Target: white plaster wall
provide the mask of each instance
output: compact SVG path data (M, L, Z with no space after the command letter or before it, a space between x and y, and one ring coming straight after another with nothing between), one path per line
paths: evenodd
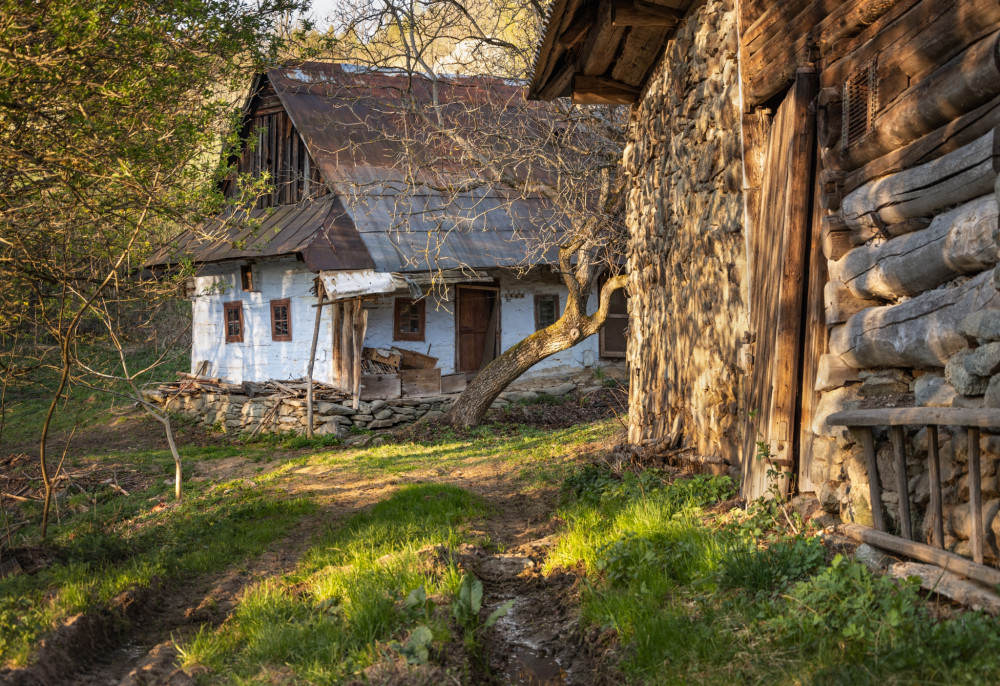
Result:
M505 275L500 278L502 327L501 336L501 346L505 350L535 331L534 295L558 294L560 311L565 307L568 289L560 284L551 284L536 280L520 280L511 275ZM523 377L570 371L584 367L591 367L599 360L599 335L593 335L575 346L547 358L530 369ZM598 301L596 287L588 300L588 313L596 312Z
M254 268L257 292L245 292L240 288L239 263L206 266L196 278L193 302L192 372L201 360L210 360L209 375L221 377L234 382L300 378L306 376L316 311L316 296L310 293L315 276L293 257L256 262ZM326 382L332 382L331 358L332 354L330 308L323 308L314 372L314 378ZM270 301L284 298L290 299L292 341L272 341L271 336ZM243 301L244 342L225 343L223 303L235 300Z
M222 377L233 382L299 378L306 376L315 314L315 296L310 293L315 276L293 257L255 263L255 278L259 291L246 293L240 288L239 263L206 266L195 279L196 293L193 302L192 372L201 360L211 360L207 375ZM368 326L365 343L369 347L398 347L437 357L443 374L454 373L456 365L454 291L452 287L447 301L440 303L431 298L426 305L426 333L424 342L393 341L394 297L385 297L366 303ZM520 280L511 275L500 277L501 323L501 346L505 350L534 332L534 294L558 294L560 307L565 306L567 288L534 280ZM557 373L592 366L598 359L598 338L596 334L570 349L549 357L531 369L525 376ZM324 307L316 356L315 379L332 382L330 363L332 354L330 309ZM282 342L271 341L270 300L289 298L291 302L292 341ZM223 304L235 300L243 301L244 339L241 343L225 343ZM588 302L588 312L596 310L597 298L593 293Z
M366 304L369 313L366 343L369 347L395 347L433 356L439 359L438 366L444 375L454 373L456 366L454 299L454 289L449 287L446 301L438 302L433 296L428 298L425 307L425 341L393 341L394 317L394 297L380 298L370 304Z

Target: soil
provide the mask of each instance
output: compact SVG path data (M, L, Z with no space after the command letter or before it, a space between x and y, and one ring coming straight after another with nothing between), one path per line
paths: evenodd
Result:
M578 618L579 571L563 569L547 575L541 572L559 522L555 515L557 489L539 489L524 494L515 467L500 460L476 460L455 471L419 470L404 475L375 478L361 476L340 465L299 467L280 482L290 495L309 495L322 507L319 513L300 522L288 535L273 544L263 555L220 573L168 585L157 582L146 589L121 596L106 610L72 618L40 645L37 662L28 668L0 673L0 684L34 685L71 682L82 686L167 684L177 686L193 684L193 676L177 668L176 642L206 626L215 627L225 620L247 588L267 578L292 572L318 526L328 526L376 503L407 482L451 483L484 497L492 507L482 527L492 542L490 549L468 547L461 552L460 563L484 582L483 619L505 600L515 601L511 611L481 637L485 653L472 672L473 683L516 684L603 684L617 679L611 658L614 646L610 636L580 630ZM599 392L585 399L577 398L555 405L537 404L494 413L488 418L498 430L527 422L543 428L554 429L613 415L620 406L612 392ZM410 667L404 661L380 662L365 672L365 682L385 684L457 684L468 656L458 642L445 648L436 666ZM106 428L103 440L96 427L73 439L74 452L98 446L103 454L117 446L148 449L164 443L158 424L138 416L122 424ZM254 476L259 464L237 457L196 463L190 471L193 479L218 480ZM111 469L122 487L142 489L144 475L127 471L124 459L121 465L93 464L93 480L104 480ZM417 425L386 436L382 440L409 440L429 437L437 428ZM214 440L187 429L184 441ZM610 439L592 449L609 453L616 441ZM270 678L277 684L292 677L277 670ZM286 451L278 459L304 452ZM13 460L30 458L14 453ZM2 488L19 487L7 481Z

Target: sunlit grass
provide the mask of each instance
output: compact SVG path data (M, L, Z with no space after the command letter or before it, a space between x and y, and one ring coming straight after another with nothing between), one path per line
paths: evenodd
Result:
M614 631L621 643L621 666L629 681L637 683L731 683L876 684L891 683L994 684L1000 661L1000 621L973 612L942 622L929 613L914 585L872 575L858 563L827 555L818 539L797 537L775 531L773 506L757 508L751 521L706 512L704 508L726 496L728 487L719 480L703 478L666 483L650 473L617 479L599 469L588 468L568 480L561 514L568 526L547 564L551 566L584 564L588 576L581 595L584 622ZM752 533L762 528L773 532L764 541Z
M418 623L429 625L438 641L451 637L445 615L425 607L407 607L401 602L412 591L422 585L430 597L452 598L462 578L446 553L463 542L477 542L468 529L470 523L486 514L484 501L464 490L448 485L414 484L401 487L394 495L320 535L292 574L260 584L245 595L229 620L216 631L205 630L179 646L185 667L202 666L211 670L206 680L212 683L247 683L267 664L291 670L296 680L312 683L338 683L378 660L380 644ZM428 546L441 546L440 550L423 550Z

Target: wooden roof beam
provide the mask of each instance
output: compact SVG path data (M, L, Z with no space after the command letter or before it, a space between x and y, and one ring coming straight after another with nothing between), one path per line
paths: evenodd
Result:
M612 22L613 26L636 27L674 27L684 15L682 11L639 0L614 0L612 4Z
M568 50L572 48L583 41L587 34L594 24L594 11L584 11L579 14L573 19L568 27L559 35L558 42L563 47Z
M639 88L606 77L578 75L573 76L572 91L572 103L577 104L605 104L618 105L635 103L639 98Z

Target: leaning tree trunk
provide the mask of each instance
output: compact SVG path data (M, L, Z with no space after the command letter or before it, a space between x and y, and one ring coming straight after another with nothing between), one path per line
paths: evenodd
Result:
M482 369L439 422L458 428L474 426L480 423L492 404L505 388L538 362L554 354L571 347L597 332L606 320L612 294L625 286L627 279L624 274L610 278L601 291L599 308L593 315L586 315L587 296L575 297L571 290L563 316L550 326L534 333L508 349Z

